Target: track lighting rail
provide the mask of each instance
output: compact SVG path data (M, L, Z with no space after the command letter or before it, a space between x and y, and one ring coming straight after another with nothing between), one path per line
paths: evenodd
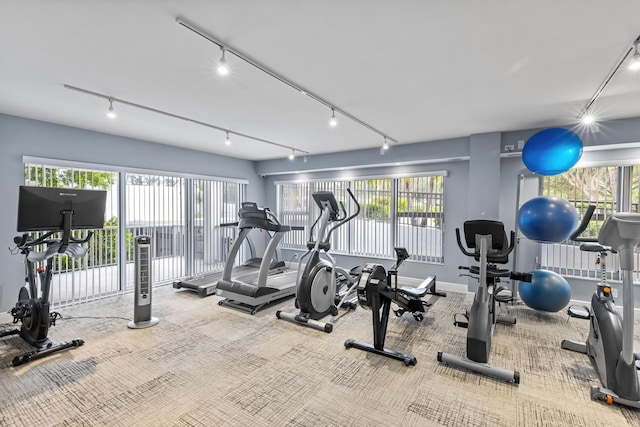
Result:
M176 22L180 25L188 29L216 45L225 51L232 54L242 60L286 85L318 102L332 110L332 116L336 112L382 137L387 141L397 143L398 141L385 133L345 111L340 109L323 98L279 74L240 51L224 42L195 24L181 17L177 17Z
M64 88L107 100L112 108L113 103L118 103L143 110L181 120L214 129L226 133L227 141L230 134L257 141L279 147L299 153L308 155L309 152L290 146L278 143L246 134L205 122L176 114L136 103L119 98L66 84L64 84Z

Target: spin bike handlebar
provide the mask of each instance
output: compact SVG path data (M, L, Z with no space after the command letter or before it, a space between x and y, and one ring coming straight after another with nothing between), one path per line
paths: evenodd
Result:
M25 233L20 236L16 236L13 240L19 250L23 251L31 247L41 244L47 244L58 243L65 239L50 239L50 237L61 231L51 231L46 233L40 237L36 239L31 239L29 233ZM85 238L81 239L69 236L68 243L81 244L88 242L92 237L94 232L90 231Z

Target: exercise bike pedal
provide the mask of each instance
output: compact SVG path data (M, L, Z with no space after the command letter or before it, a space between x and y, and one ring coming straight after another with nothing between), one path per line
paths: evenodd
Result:
M56 322L56 320L62 318L62 316L59 312L55 312L55 311L50 313L50 323L49 321L50 326L55 326Z
M468 328L469 322L468 315L465 313L456 313L458 314L454 314L454 326L459 327L466 329ZM464 317L465 321L462 321L458 320L458 316L460 316Z
M587 320L590 320L592 316L589 307L582 305L573 305L568 307L567 312L569 317Z

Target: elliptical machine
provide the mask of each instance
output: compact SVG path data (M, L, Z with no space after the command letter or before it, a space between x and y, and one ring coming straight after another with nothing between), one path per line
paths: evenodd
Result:
M326 332L331 334L336 318L329 322L322 322L318 320L329 314L337 316L339 308L355 309L357 304L353 291L357 283L357 278L350 272L336 265L336 260L328 253L331 247L330 240L332 232L353 219L360 213L360 205L350 189L346 189L355 206L356 211L348 216L343 203L338 204L333 193L329 191L315 191L312 196L320 210L320 214L310 229L310 237L307 243L308 251L300 257L296 285L296 295L295 306L301 311L297 314L280 311L276 311L276 317ZM308 258L306 265L302 270L302 261ZM314 230L318 231L314 239Z
M405 312L410 312L416 321L422 321L427 307L432 306L431 302L421 300L428 294L446 298L446 293L436 291L436 276L429 276L417 287L406 286L398 287L397 278L397 273L400 266L410 256L405 248L394 248L396 255L396 262L389 271L385 271L384 267L378 264L370 263L364 265L358 283L357 293L359 303L363 308L370 309L372 313L373 331L373 344L363 342L352 339L347 339L344 344L347 349L354 348L402 361L407 366L415 365L417 361L416 357L410 354L398 352L384 347L390 311L391 303L395 303L399 308L393 311L397 317L401 317Z
M92 238L93 232L89 231L86 237L81 239L71 236L71 229L103 228L106 191L68 189L21 186L20 193L18 215L18 231L41 231L52 230L37 238L32 237L28 232L14 238L17 251L24 255L26 267L26 279L27 285L20 288L16 305L11 311L14 323L21 323L20 328L0 333L0 337L18 335L36 349L13 358L12 365L17 366L48 356L63 350L83 345L84 341L78 338L59 343L52 342L48 337L48 329L62 316L57 312L51 312L49 298L54 265L53 261L54 255L65 255L71 258L81 258L87 255L88 248L79 246ZM40 245L45 245L45 250L40 252L35 250ZM59 232L63 234L58 238L51 238Z
M488 220L471 220L464 223L465 242L470 251L463 246L460 235L460 230L456 227L456 235L458 246L464 254L480 262L480 266L460 266L459 269L468 270L479 282L471 308L459 318L460 315L454 315L454 325L467 329L466 358L438 351L437 361L464 368L481 374L517 384L521 379L518 371L495 367L488 364L491 348L492 336L496 322L515 325L516 319L512 316L499 316L496 312L496 302L510 302L512 297L501 298L498 284L501 278L530 282L532 278L530 273L518 273L505 269L499 269L496 264L506 264L515 242L515 234L512 230L508 241L503 222Z
M577 237L586 229L596 207L589 206L580 226L570 238L581 243L580 250L599 253L600 259L604 259L609 251L619 253L623 292L623 317L619 313L614 301L611 288L606 281L606 271L605 262L601 263L601 281L591 299L591 306L573 305L568 308L568 316L590 320L589 334L585 342L563 340L560 348L588 355L597 371L603 387L591 386L591 398L611 404L616 403L640 409L640 387L637 372L639 355L633 351L634 329L634 311L633 278L635 249L640 241L640 213L614 213L605 220L597 239Z

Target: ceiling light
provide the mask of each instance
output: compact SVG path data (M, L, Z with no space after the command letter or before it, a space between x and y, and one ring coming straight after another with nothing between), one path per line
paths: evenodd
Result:
M113 106L113 100L111 99L109 99L109 106L108 110L106 114L110 119L114 119L116 118L116 114L114 109Z
M382 147L383 150L388 150L389 148L389 144L386 136L384 139L384 143Z
M583 124L588 125L594 123L595 119L593 115L587 112L582 116L581 120Z
M640 41L636 40L634 44L634 53L629 63L628 68L633 71L640 70L640 53L638 50L638 45Z
M291 160L294 160L295 156L295 150L292 150L288 157L290 161Z
M222 55L217 68L218 73L223 76L228 74L229 70L226 59L225 55L226 49L222 46L221 49Z
M230 144L231 146L231 141L229 136L229 132L227 130L226 135L225 144L229 146Z
M332 107L332 115L330 119L329 124L332 127L336 127L338 123L336 118L335 115L335 111Z

